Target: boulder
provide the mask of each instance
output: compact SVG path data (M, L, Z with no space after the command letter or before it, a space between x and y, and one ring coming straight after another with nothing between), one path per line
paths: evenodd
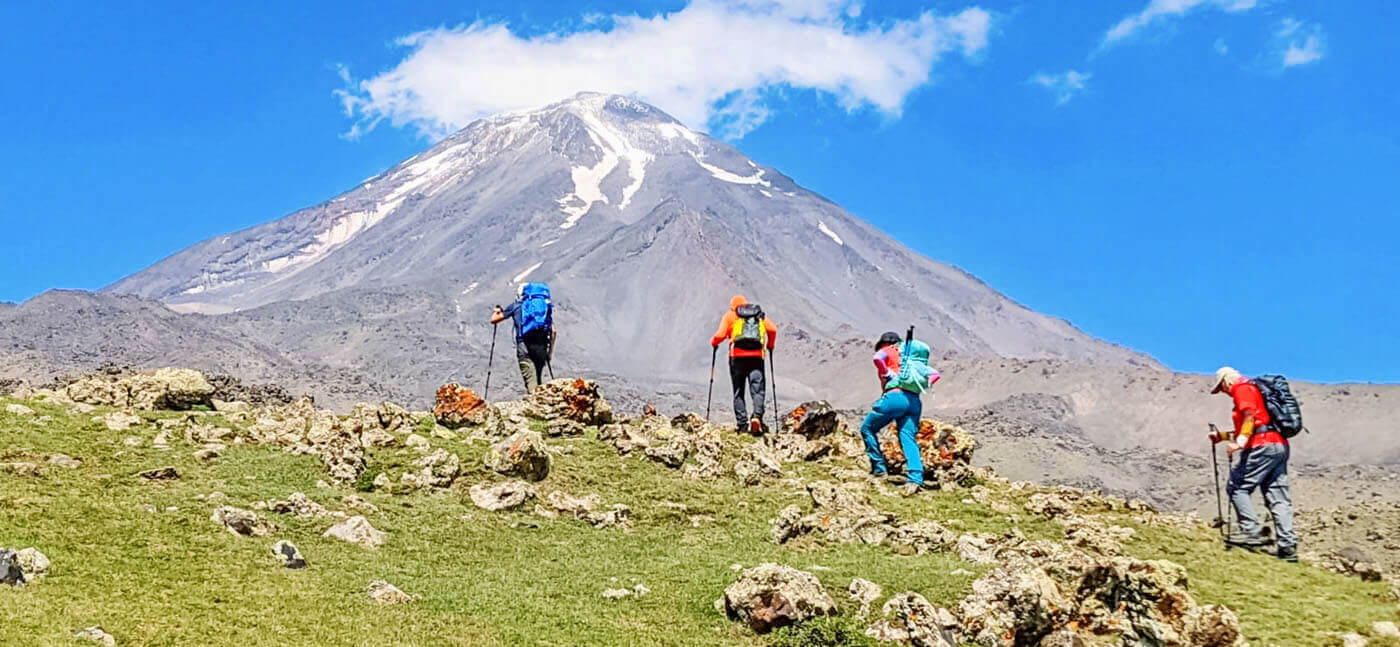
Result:
M421 454L426 454L431 451L431 445L429 440L425 437L412 432L403 441L404 446Z
M254 512L230 506L219 506L211 516L211 520L227 529L231 534L246 536L264 536L271 533L276 528Z
M445 488L450 487L460 473L460 460L457 456L442 449L437 449L432 453L417 460L414 464L420 471L403 474L402 480L418 487Z
M1380 581L1383 577L1383 572L1374 559L1364 551L1354 546L1347 546L1323 554L1319 560L1319 564L1325 568L1341 574L1357 577L1365 581Z
M484 457L485 467L500 474L519 477L529 481L542 481L548 474L551 460L549 452L543 438L539 433L531 431L520 431L505 439L490 446Z
M574 421L587 426L598 426L612 423L614 418L612 409L599 392L598 385L594 381L576 378L553 380L541 385L528 396L527 400L536 410L541 418L548 419L562 418Z
M81 462L77 459L65 454L52 454L47 461L49 464L68 469L75 469L81 466Z
M754 632L765 633L776 628L802 622L823 615L835 615L837 606L813 574L786 566L772 563L765 563L743 571L738 579L724 590L722 601L724 611L730 619L746 623Z
M95 625L78 631L74 633L74 637L80 640L91 641L102 647L116 647L117 643L114 637L108 633L100 626Z
M469 491L470 500L477 506L486 510L495 511L515 508L538 496L535 488L524 481L514 480L494 485L479 484L471 487Z
M691 440L693 448L693 462L684 469L684 477L689 480L710 481L716 479L724 472L723 459L724 445L717 431L706 426L702 425L699 431L692 433Z
M437 389L435 404L432 413L437 423L450 429L457 429L467 426L478 426L486 423L490 413L488 404L471 389L463 387L454 381Z
M907 637L906 640L914 647L959 647L958 636L959 622L945 609L934 608L920 593L906 592L891 597L882 608L882 614Z
M0 463L0 472L6 472L21 476L39 476L39 467L36 463L24 461L19 462L12 462Z
M353 482L365 467L364 448L359 432L355 431L353 424L344 422L328 412L316 412L309 416L310 420L303 439L295 440L294 452L314 454L320 457L332 479L344 483Z
M862 618L867 616L874 601L882 595L882 588L876 583L860 578L853 578L848 586L847 590L852 600L859 604L858 616Z
M5 584L13 586L22 586L25 582L25 575L23 570L16 559L17 551L10 549L0 549L0 584Z
M920 448L926 474L926 480L935 480L941 483L956 483L959 479L946 477L941 473L953 469L959 476L968 473L966 467L970 464L976 444L971 434L960 427L930 419L921 419L915 442ZM904 455L893 425L878 433L879 444L892 469L901 469L905 462Z
M675 469L681 467L689 456L692 448L688 438L681 435L677 435L663 443L651 445L644 450L645 456L666 466Z
M418 599L417 595L410 595L383 580L377 580L370 583L368 590L368 594L372 602L376 604L389 605L409 603Z
M142 373L122 378L126 382L129 396L129 406L142 410L187 410L195 406L211 404L214 388L200 372L191 369L175 368L163 368L151 373Z
M1237 615L1226 607L1214 605L1206 605L1193 608L1185 615L1182 636L1185 644L1194 647L1246 647L1247 643L1242 633Z
M279 540L272 548L274 554L285 568L292 569L301 569L307 566L306 562L298 549L291 542L284 540Z
M845 423L834 408L827 401L810 401L801 404L784 417L782 423L782 431L801 435L808 440L814 440L835 434L849 433Z
M128 411L118 411L109 413L101 418L108 430L115 431L123 431L128 429L133 426L140 425L143 419Z
M352 516L334 525L325 532L323 536L336 538L350 543L354 543L370 549L376 548L383 544L386 537L386 533L373 528L364 516Z

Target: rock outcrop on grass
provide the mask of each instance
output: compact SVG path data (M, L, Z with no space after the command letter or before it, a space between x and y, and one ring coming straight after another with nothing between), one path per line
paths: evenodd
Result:
M52 564L48 557L33 547L19 550L7 548L0 549L0 584L7 584L13 586L21 586L34 583L44 578L50 569Z
M450 429L457 429L468 426L478 426L486 423L491 412L488 404L471 389L463 387L454 382L441 386L436 393L435 405L432 412L436 422Z
M537 496L535 488L526 482L519 480L514 480L492 485L478 484L471 487L469 491L469 497L473 504L488 511L496 511L512 509L520 506Z
M323 535L371 549L377 548L385 542L387 534L374 528L365 517L356 515L343 520L329 528Z
M259 515L251 511L229 506L219 506L211 516L211 521L221 526L233 534L244 536L265 536L276 530L275 526Z
M368 594L371 601L376 604L385 605L393 605L411 603L419 598L415 595L409 595L397 587L383 580L375 580L368 586Z
M285 540L281 540L275 543L272 549L275 556L284 567L288 569L302 569L307 567L306 561L297 547L290 542Z
M724 590L722 606L727 616L733 620L746 623L754 632L765 633L773 629L805 621L821 615L832 615L836 613L836 605L814 574L774 563L765 563L743 571L738 579Z
M116 647L117 643L115 637L108 633L100 626L95 625L78 631L74 633L74 638L94 643L102 647Z
M491 445L483 459L486 468L506 476L515 476L529 481L538 482L547 477L550 468L551 456L543 438L538 432L522 430L503 440Z
M215 389L200 372L181 368L163 368L152 372L118 375L94 375L71 383L63 390L66 397L73 402L95 405L144 410L187 410L196 406L209 406Z

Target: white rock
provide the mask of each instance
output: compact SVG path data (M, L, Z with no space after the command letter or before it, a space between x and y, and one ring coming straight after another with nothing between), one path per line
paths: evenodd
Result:
M374 603L379 604L399 604L408 603L418 599L418 596L408 594L393 585L381 580L377 580L370 583L369 588L369 596Z
M1372 623L1372 633L1379 637L1400 637L1400 629L1394 621L1378 621Z
M18 551L15 555L15 559L22 570L27 581L42 579L47 574L52 562L43 554L33 547Z
M104 647L115 647L117 643L114 637L108 633L100 626L92 626L74 633L74 637L80 639L89 640L98 644Z
M10 414L22 416L32 416L35 414L34 410L24 405L11 403L5 406L5 411Z
M334 525L322 535L326 537L332 537L360 545L366 548L376 548L384 543L386 537L386 533L373 528L364 516L353 516Z

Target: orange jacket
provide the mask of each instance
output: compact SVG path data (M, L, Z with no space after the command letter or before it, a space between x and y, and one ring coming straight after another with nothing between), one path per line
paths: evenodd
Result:
M732 336L733 327L738 318L736 312L737 308L748 303L745 297L737 295L731 299L730 308L723 317L716 333L711 339L711 346L715 347ZM767 335L767 349L771 351L774 348L777 330L776 325L765 316L763 320ZM764 357L763 349L753 350L748 350L736 348L731 344L729 357Z

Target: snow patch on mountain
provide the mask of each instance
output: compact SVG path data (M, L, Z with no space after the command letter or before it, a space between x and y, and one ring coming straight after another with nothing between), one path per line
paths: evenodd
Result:
M839 236L826 225L824 221L818 220L818 228L820 231L838 244L844 246L844 243L840 236Z
M542 262L538 262L515 276L512 280L513 285L521 282L533 272L539 268L542 264Z
M759 168L754 176L742 176L704 161L701 156L692 153L692 156L701 167L709 171L711 175L717 179L735 184L758 185L771 188L771 183L763 178L764 171Z

